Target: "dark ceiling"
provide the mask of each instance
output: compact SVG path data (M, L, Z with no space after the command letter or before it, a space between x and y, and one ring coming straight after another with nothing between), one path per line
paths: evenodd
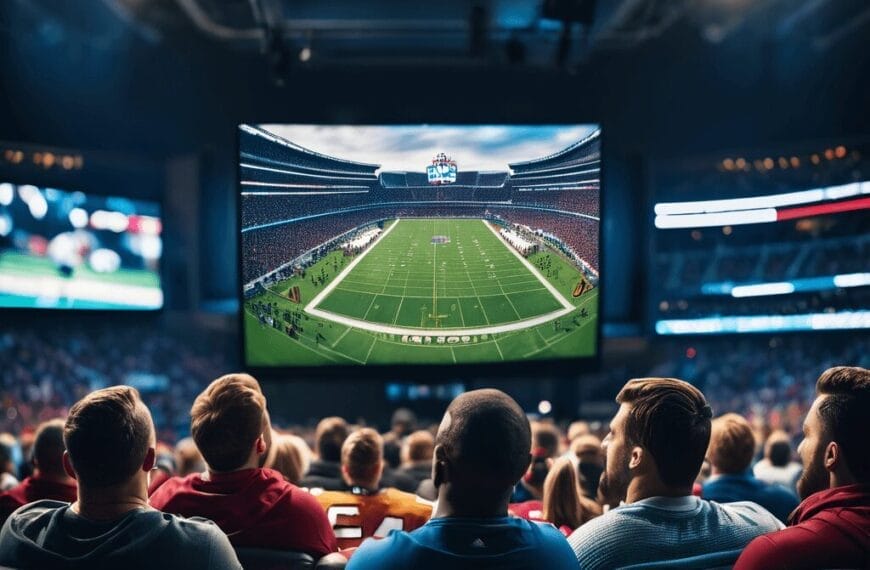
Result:
M655 155L868 133L870 5L860 0L626 0L598 2L593 13L584 12L587 1L447 0L435 3L292 0L101 0L83 4L57 0L8 0L0 5L0 138L92 150L120 151L158 158L231 143L234 125L240 120L375 121L530 121L599 120L607 126L610 146L623 154ZM579 22L563 22L544 15L566 16L572 7Z

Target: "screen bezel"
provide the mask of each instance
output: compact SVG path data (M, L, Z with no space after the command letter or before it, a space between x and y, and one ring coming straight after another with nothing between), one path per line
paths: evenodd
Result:
M435 118L428 120L396 120L395 116L388 120L318 120L314 117L300 118L273 117L261 120L239 120L235 126L234 139L237 257L237 298L238 356L243 368L255 376L267 379L285 381L319 379L356 378L380 382L391 380L403 381L450 382L466 378L493 379L523 376L569 377L597 370L601 361L602 330L604 304L603 277L600 282L598 296L598 311L595 326L595 351L593 355L568 358L453 364L405 364L401 363L364 365L344 364L272 366L252 365L247 359L244 310L244 286L242 236L240 134L240 126L244 124L260 125L264 124L338 126L454 125L471 126L493 125L534 126L596 124L601 132L601 157L599 175L598 269L601 274L605 265L603 227L605 218L603 193L606 173L606 129L600 120L582 119L565 115L557 120L550 119L513 121L481 118L475 121Z
M111 308L92 308L30 307L10 307L0 305L0 316L5 314L11 317L18 315L61 315L65 314L86 315L153 315L160 314L166 311L167 304L166 285L166 270L165 239L166 229L165 204L163 199L146 196L127 196L112 192L108 192L101 189L87 190L81 190L75 187L26 179L19 176L3 175L0 183L6 182L18 185L25 185L29 184L41 188L51 187L66 193L81 192L87 196L96 196L106 198L122 198L155 204L159 211L159 218L162 226L161 237L163 245L158 264L160 287L163 297L161 306L154 308L129 308L125 307Z

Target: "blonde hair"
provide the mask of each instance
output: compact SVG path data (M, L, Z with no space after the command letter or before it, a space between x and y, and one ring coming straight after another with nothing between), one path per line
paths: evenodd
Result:
M290 434L276 434L273 440L273 445L265 466L279 472L291 483L298 484L306 473L310 464L311 451L305 441L298 436Z
M563 457L556 460L553 464L544 482L543 489L543 518L558 527L566 526L573 530L579 527L601 513L601 507L593 501L583 496L575 466L568 458Z
M724 474L735 474L743 472L749 467L755 452L755 438L750 425L744 417L734 413L727 413L713 420L710 441L707 456L711 464Z

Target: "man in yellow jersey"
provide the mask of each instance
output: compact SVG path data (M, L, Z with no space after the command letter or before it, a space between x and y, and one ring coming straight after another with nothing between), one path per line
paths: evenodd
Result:
M310 489L323 507L332 526L341 549L357 547L365 538L372 537L378 538L385 537L392 529L410 531L424 525L431 516L432 504L414 495L391 488L378 489L384 465L382 437L373 429L364 428L351 433L345 441L341 451L341 465L342 477L349 487L349 491L324 491L320 489Z

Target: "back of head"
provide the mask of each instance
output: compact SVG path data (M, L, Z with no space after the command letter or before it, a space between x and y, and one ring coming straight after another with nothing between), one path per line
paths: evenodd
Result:
M581 501L582 494L579 484L576 470L570 459L562 457L556 460L550 469L543 484L543 518L557 527L564 526L575 529L582 525L589 518L584 511Z
M625 428L626 438L630 445L640 445L653 456L660 478L665 485L676 487L690 487L698 474L704 459L710 439L712 412L700 390L685 381L671 378L643 378L630 380L617 395L616 402L630 406Z
M734 413L728 413L713 420L707 456L712 466L722 474L740 474L750 467L755 451L755 439L750 425L744 417Z
M407 408L399 408L392 414L391 423L392 431L400 437L402 437L412 432L416 429L417 419L413 411Z
M175 447L174 452L178 475L183 477L189 474L202 471L204 468L202 455L191 437L187 437L178 441Z
M791 441L787 433L781 430L775 430L769 436L765 444L765 456L774 467L783 467L787 466L791 459L792 455Z
M250 457L255 442L268 428L265 415L266 403L262 391L252 386L248 375L227 375L212 382L195 400L191 410L191 434L206 463L210 469L220 472L232 471L243 467Z
M349 433L347 424L344 419L337 417L328 417L321 420L317 425L315 437L315 446L320 460L325 461L338 463L341 459L341 452L342 446Z
M63 455L65 448L63 440L64 426L64 421L60 419L54 419L43 423L37 428L33 449L33 458L36 466L41 474L59 477L65 477L63 465Z
M592 433L589 424L585 421L579 420L573 422L569 425L568 432L567 436L569 441L572 442L579 437Z
M532 426L532 446L533 450L540 450L539 454L549 458L557 457L559 453L560 437L558 429L550 423L536 422Z
M494 389L482 389L464 393L451 402L439 428L435 443L450 464L450 482L455 491L465 491L464 495L476 494L476 499L482 501L499 499L508 494L527 469L530 459L531 435L529 422L519 405L505 393ZM436 454L436 461L441 460L440 456Z
M824 429L832 440L840 445L847 466L853 477L860 483L870 483L870 454L867 453L866 442L867 435L870 431L870 370L858 367L839 366L825 370L817 381L817 393L821 396L827 396L819 406L818 411Z
M149 448L154 445L154 431L152 419L147 408L141 401L137 390L126 386L116 386L91 392L71 407L63 429L63 440L80 487L103 488L126 483L142 467Z
M409 435L404 442L403 451L403 459L409 462L416 462L431 461L433 456L434 444L434 438L430 432L425 430L420 430Z
M380 478L383 456L383 439L378 432L370 428L362 428L350 434L344 442L341 451L341 463L346 472L351 484L369 488L376 487Z
M291 483L298 484L307 470L310 460L310 450L304 440L298 436L286 434L274 436L270 456L267 460L265 466L280 472Z

